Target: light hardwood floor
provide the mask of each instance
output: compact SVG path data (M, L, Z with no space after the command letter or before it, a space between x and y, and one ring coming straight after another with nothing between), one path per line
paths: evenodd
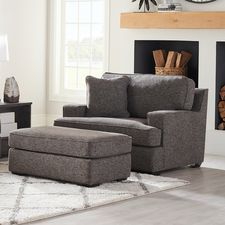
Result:
M178 225L225 225L225 157L211 156L206 156L205 162L200 169L186 168L163 173L163 176L175 177L191 181L191 184L183 187L153 194L146 196L117 203L71 214L37 222L29 223L31 225L90 225L94 224L99 225Z

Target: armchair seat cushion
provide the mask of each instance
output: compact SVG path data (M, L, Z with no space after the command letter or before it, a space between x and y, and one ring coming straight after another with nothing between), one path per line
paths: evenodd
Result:
M54 125L57 126L76 128L82 129L95 130L125 134L132 137L133 145L142 146L155 147L161 145L161 130L157 128L147 125L147 120L138 118L128 118L124 119L118 118L113 118L93 117L63 117L55 120Z

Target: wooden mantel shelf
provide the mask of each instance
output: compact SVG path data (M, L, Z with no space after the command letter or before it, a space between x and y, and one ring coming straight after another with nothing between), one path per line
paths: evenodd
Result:
M149 13L121 13L120 28L141 29L225 29L225 11L221 11L215 12L214 11L208 12L167 12L163 13L159 12Z

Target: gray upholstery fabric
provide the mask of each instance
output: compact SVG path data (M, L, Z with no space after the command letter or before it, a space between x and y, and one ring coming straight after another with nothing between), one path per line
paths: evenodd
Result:
M92 130L97 130L109 132L113 132L125 134L132 137L132 142L134 145L149 146L160 146L161 142L161 130L151 126L145 125L147 119L138 119L132 118L126 119L112 118L90 117L66 117L55 120L54 125L57 126L76 128Z
M195 98L194 109L197 111L186 111L182 110L178 111L168 111L166 110L162 111L148 112L148 125L154 126L163 131L162 138L162 142L165 153L165 162L164 169L170 169L176 167L193 164L200 164L203 162L204 158L205 139L206 125L207 99L208 94L207 90L196 90L196 94Z
M56 127L36 127L38 128L19 129L21 130L14 131L10 134L9 143L11 148L23 149L27 151L40 152L68 156L87 158L98 158L114 156L123 154L130 153L131 149L131 138L125 135L105 132L85 130L81 130L68 128Z
M132 157L131 163L132 161L131 165L132 171L142 172L146 173L150 173L164 170L164 158L165 160L164 154L165 152L163 148L161 147L156 147L152 148L141 146L137 146L133 145L132 148L131 159Z
M9 170L14 173L18 174L35 176L52 179L69 182L76 183L81 185L90 186L94 186L98 185L102 183L109 182L116 180L121 180L125 179L130 176L131 160L130 153L118 156L111 157L99 159L86 159L63 156L41 153L32 152L15 149L10 149L9 156Z
M106 79L100 79L89 76L86 77L87 91L87 109L88 107L87 114L88 116L92 116L113 117L120 117L125 118L130 116L127 110L127 89L129 82L129 77L122 77L108 80Z
M132 117L140 117L145 118L148 112L160 110L191 110L193 104L195 85L194 81L186 77L180 76L168 76L146 75L142 75L128 75L130 78L130 83L128 87L128 110ZM127 74L119 74L105 73L102 78L120 77Z
M86 115L87 107L86 105L65 105L63 108L63 116L66 117L84 117Z
M192 111L201 112L206 112L207 108L207 102L208 90L206 89L202 89L196 88L195 91L194 101L192 109Z

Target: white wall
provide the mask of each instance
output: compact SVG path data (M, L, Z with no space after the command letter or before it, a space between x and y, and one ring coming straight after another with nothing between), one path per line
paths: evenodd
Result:
M33 101L32 110L32 125L44 125L46 121L45 113L46 115L46 8L47 0L0 0L0 34L8 34L10 62L0 64L0 96L2 97L4 82L5 78L13 75L18 82L21 94L21 101Z

